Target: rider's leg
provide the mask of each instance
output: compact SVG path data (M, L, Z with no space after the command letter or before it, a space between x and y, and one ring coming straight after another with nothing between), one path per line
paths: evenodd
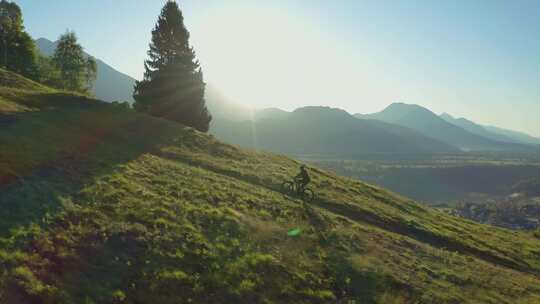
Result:
M307 185L307 183L302 181L300 184L300 187L299 192L302 193L304 192Z

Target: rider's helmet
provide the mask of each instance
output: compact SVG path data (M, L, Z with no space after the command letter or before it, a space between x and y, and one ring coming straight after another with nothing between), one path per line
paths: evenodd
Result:
M300 169L305 170L306 169L306 165L302 164L300 167Z

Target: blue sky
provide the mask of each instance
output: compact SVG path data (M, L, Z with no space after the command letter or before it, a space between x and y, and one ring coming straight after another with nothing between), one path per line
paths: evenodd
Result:
M187 0L179 2L207 80L232 99L256 107L276 106L290 110L303 105L325 105L343 108L352 113L367 113L377 111L396 101L423 105L438 113L445 112L477 121L523 131L540 137L540 1L532 0L402 0L344 1L303 0L297 1ZM52 1L14 0L22 7L27 30L35 38L43 37L54 40L67 29L75 30L86 51L135 78L141 78L151 30L164 1L134 0L56 0Z

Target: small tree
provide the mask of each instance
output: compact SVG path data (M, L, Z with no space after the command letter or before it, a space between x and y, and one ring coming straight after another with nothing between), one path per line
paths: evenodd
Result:
M145 61L145 70L144 79L136 83L134 93L135 102L134 106L136 110L148 113L152 115L176 121L195 128L200 131L207 132L212 118L207 109L204 98L205 85L202 72L193 49L189 44L189 33L184 25L182 14L176 2L169 0L163 8L153 31L148 53L149 59Z
M38 52L36 59L37 69L38 73L37 81L50 87L59 88L63 87L62 81L59 70L57 69L55 64L52 58L43 55Z
M36 54L34 41L31 38L24 30L21 8L15 3L2 0L0 3L0 66L33 79L37 79Z
M85 71L84 78L86 82L86 90L90 91L92 88L95 81L97 77L97 64L94 58L90 56L89 56L86 61L86 66Z
M74 32L68 32L60 36L60 37L52 59L53 63L59 71L61 80L61 88L68 90L85 93L88 93L91 89L96 76L97 69L95 60L90 57L86 58L84 54L82 46L77 42L77 38Z

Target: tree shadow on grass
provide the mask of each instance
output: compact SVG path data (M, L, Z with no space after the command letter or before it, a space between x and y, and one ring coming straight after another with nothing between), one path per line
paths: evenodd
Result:
M161 146L171 142L184 128L178 124L136 113L131 110L82 97L63 93L34 93L10 98L32 109L31 111L7 114L0 114L0 121L6 122L0 129L0 236L6 236L14 228L34 223L41 223L47 214L54 214L61 206L62 198L75 194L97 177L111 173L120 166L146 153L154 151Z

